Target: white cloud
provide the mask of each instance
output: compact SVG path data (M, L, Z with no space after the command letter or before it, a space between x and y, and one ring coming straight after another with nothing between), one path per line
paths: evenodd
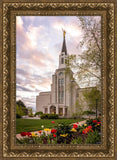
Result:
M33 47L39 46L38 45L38 39L40 34L40 37L42 33L44 28L43 26L35 27L31 25L28 27L28 31L26 33L27 38L28 37L30 45Z
M18 29L23 27L23 21L21 17L20 16L16 16L16 28Z

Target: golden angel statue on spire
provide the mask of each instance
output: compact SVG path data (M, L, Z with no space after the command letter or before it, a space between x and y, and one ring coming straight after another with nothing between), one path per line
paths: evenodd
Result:
M63 37L65 38L66 31L62 28L63 32Z

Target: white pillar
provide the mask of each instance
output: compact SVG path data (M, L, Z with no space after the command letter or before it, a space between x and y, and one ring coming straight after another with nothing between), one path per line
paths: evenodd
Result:
M65 114L65 107L63 107L63 117Z
M58 105L56 105L56 114L60 113L58 111Z
M50 114L50 106L48 106L48 114Z

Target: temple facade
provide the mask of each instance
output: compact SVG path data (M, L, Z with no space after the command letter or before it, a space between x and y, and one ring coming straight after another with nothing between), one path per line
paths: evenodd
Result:
M73 73L70 69L67 73L66 71L66 67L65 60L69 58L69 54L67 52L65 36L65 30L63 33L63 43L61 52L59 56L59 66L57 70L56 68L54 75L53 73L52 78L51 91L47 92L40 92L38 96L36 98L36 112L42 111L40 112L46 113L59 114L59 116L68 117L72 117L73 114L78 112L80 108L78 107L83 107L83 111L84 110L88 109L88 105L84 100L83 92L88 89L91 89L89 88L80 88L78 84L76 82L73 77Z

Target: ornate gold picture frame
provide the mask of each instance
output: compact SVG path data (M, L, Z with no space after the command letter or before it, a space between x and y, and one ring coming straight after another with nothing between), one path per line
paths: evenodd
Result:
M1 5L2 21L1 25L2 27L1 36L2 34L2 44L1 48L2 52L1 57L1 70L2 75L1 84L1 115L2 119L0 127L1 132L2 130L1 138L2 144L0 145L1 149L1 159L38 159L79 159L77 158L85 159L89 158L90 159L104 158L109 159L115 159L115 141L114 118L115 114L114 110L115 104L114 74L115 68L114 60L115 56L114 47L114 31L115 21L114 17L115 13L115 1L105 2L101 1L97 3L98 2L92 1L83 1L81 2L77 1L67 2L64 0L52 1L50 2L45 0L43 1L19 1L8 1L4 0ZM38 16L42 15L46 16L50 15L52 16L57 15L61 16L64 15L68 16L85 15L100 15L102 20L102 43L103 53L102 86L102 91L103 95L102 102L102 139L101 144L83 145L40 145L17 145L15 142L15 118L14 113L16 101L16 16L22 16L25 15L34 15Z

